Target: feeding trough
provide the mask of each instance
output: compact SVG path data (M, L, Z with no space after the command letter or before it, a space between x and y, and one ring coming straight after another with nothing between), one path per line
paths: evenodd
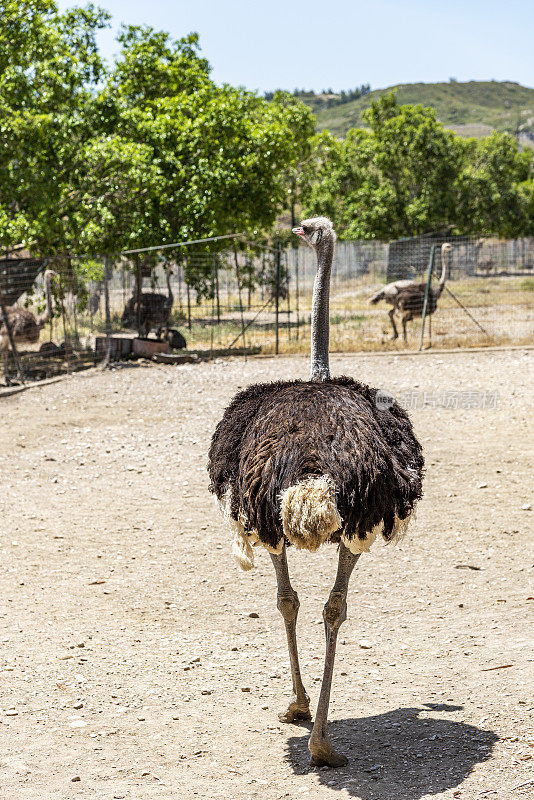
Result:
M130 337L116 336L111 336L109 339L109 353L111 360L118 360L132 355L132 344L134 340ZM108 339L104 336L97 336L95 339L95 356L98 358L103 358L107 355Z
M169 352L169 343L166 341L160 341L153 339L143 338L139 337L132 340L133 345L132 350L134 355L146 358L151 358L157 354Z

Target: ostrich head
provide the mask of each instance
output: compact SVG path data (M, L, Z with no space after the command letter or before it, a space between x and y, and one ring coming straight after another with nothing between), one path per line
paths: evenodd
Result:
M306 243L315 250L319 245L327 240L334 242L336 238L332 223L327 217L315 217L309 219L303 220L299 226L292 229L292 232L303 238Z

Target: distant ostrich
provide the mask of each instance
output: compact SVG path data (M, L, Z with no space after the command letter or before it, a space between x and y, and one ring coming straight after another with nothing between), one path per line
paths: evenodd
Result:
M172 349L185 349L187 345L185 337L176 329L168 328L165 333L163 338L167 341Z
M343 766L348 759L335 751L327 735L327 719L337 636L340 625L346 618L346 598L350 575L361 553L367 552L379 533L389 542L405 529L422 492L423 457L407 414L394 401L383 403L377 390L347 377L331 378L329 368L329 286L335 239L331 221L323 216L303 221L294 231L316 251L318 267L314 285L312 308L311 380L295 380L253 385L235 396L215 430L209 453L210 490L216 494L233 533L233 552L242 568L251 569L254 562L251 544L261 543L270 553L277 579L278 608L285 621L294 693L286 711L278 717L284 722L311 718L308 698L301 678L296 641L296 620L300 602L290 582L286 557L287 544L313 552L326 541L339 545L339 562L335 583L323 611L326 639L326 654L321 692L309 746L313 766Z
M400 279L384 286L369 299L369 304L376 304L382 300L391 305L394 305L397 296L400 290L408 287L416 283L413 279Z
M170 280L171 270L168 261L165 268L168 296L152 292L142 292L140 296L139 329L139 335L147 338L151 328L157 328L157 337L160 338L163 328L168 329L168 324L174 300ZM137 329L138 322L137 303L137 291L126 303L122 317L122 328Z
M400 289L395 299L393 308L388 312L393 329L393 339L398 339L398 332L395 322L394 316L396 312L400 313L403 330L403 340L407 341L406 323L416 317L422 317L426 287L426 283L422 282ZM448 274L449 264L449 254L452 248L451 243L443 243L441 249L442 272L436 289L430 288L427 301L426 315L431 316L436 310L438 301L443 291Z
M28 309L20 306L12 306L6 307L6 314L13 337L16 344L33 344L39 341L41 329L49 322L53 315L52 301L52 292L51 288L52 280L57 274L51 270L47 270L44 275L44 279L46 298L46 308L43 314L36 315ZM10 351L10 342L8 330L4 316L0 309L0 351L3 355L4 363L4 374L8 383L8 355Z
M494 260L490 254L480 255L480 252L485 242L483 238L477 240L475 247L475 256L477 269L484 274L488 275L494 271L495 265Z

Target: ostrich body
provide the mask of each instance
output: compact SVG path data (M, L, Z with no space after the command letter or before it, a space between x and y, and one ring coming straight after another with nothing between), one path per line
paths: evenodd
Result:
M287 709L279 718L285 722L311 718L308 699L300 673L296 637L296 620L300 602L290 582L286 554L288 544L313 552L325 542L339 545L339 563L335 583L323 611L326 639L326 653L322 687L309 745L313 765L341 766L348 760L334 750L327 734L327 717L338 629L346 617L346 597L350 575L361 553L367 551L379 533L389 542L405 528L421 494L423 458L407 414L396 404L377 403L377 391L350 378L330 378L328 351L329 331L329 285L335 238L330 220L321 217L307 220L293 230L316 250L318 265L313 294L311 379L252 385L234 398L214 432L209 455L210 487L220 502L233 534L233 552L244 570L253 567L252 543L260 543L270 552L277 578L278 607L285 621L294 693Z
M9 323L15 344L34 344L38 342L42 328L50 321L53 313L51 283L56 274L53 270L47 270L44 275L44 279L46 298L46 310L40 315L36 315L29 309L15 305L6 307L7 322ZM0 351L3 355L4 361L4 374L7 381L8 355L10 348L10 343L7 325L3 314L0 310Z
M165 333L164 338L169 344L172 349L184 349L188 346L185 338L178 330L171 328L167 328Z
M140 307L138 316L137 291L127 302L124 309L121 323L123 328L137 329L139 315L139 335L147 337L151 329L156 328L158 338L160 338L162 329L167 328L174 300L170 280L170 265L167 263L165 268L168 296L152 292L141 292L140 297Z
M394 301L393 308L388 312L393 330L393 339L399 338L394 316L396 312L400 314L403 331L403 340L407 341L406 323L416 317L421 317L423 312L426 289L426 283L422 282L400 289ZM441 248L442 272L436 289L430 288L428 293L426 315L430 316L436 311L439 298L443 291L448 274L449 262L449 253L453 246L449 243L444 243Z
M415 281L408 279L402 279L390 283L384 286L369 299L369 304L376 304L381 301L384 301L393 306L400 290L408 287L414 284Z

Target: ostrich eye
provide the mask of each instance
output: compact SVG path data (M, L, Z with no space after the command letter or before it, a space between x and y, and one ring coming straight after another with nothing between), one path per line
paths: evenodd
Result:
M302 226L302 228L305 234L308 234L310 231L311 230L309 226Z

